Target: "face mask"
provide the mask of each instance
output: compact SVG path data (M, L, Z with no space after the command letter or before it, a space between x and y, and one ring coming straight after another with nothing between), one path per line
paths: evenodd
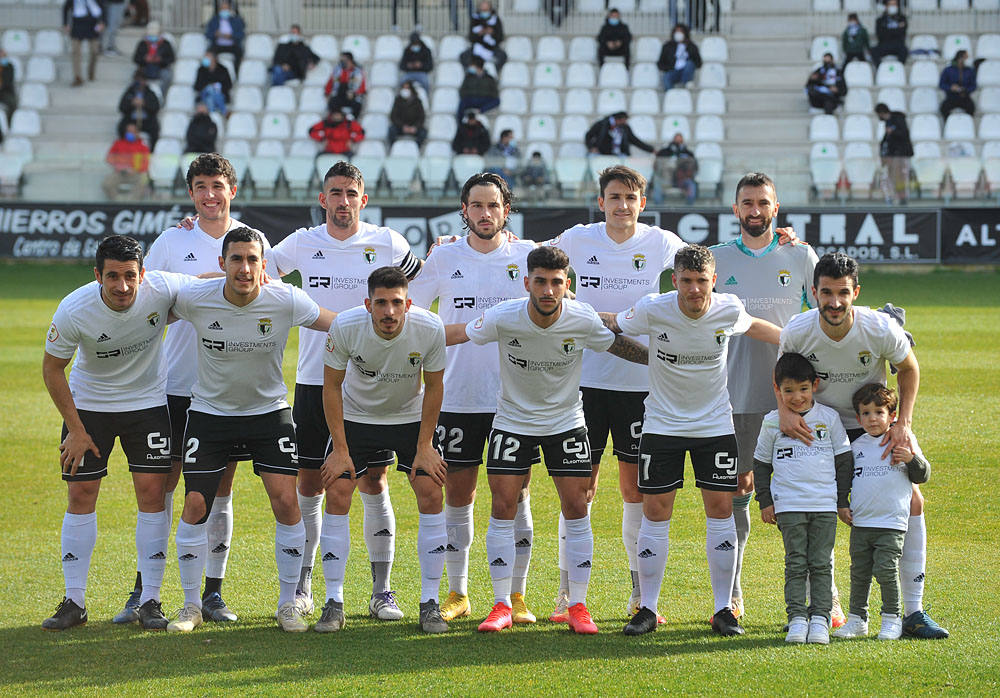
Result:
M146 38L147 42L152 43L153 43L157 42L159 37L155 35L147 35Z
M685 35L681 32L674 32L673 37L674 41L678 43L684 41L685 37Z
M613 26L617 26L620 22L620 19L616 18L608 18L608 23Z
M229 18L232 16L232 12L229 10L221 10L220 9L219 14L221 18Z
M412 95L412 91L408 89L404 89L400 90L400 96L404 99L410 99Z
M290 40L291 42L295 42L297 43L302 41L302 36L297 34L294 34L290 36Z
M899 11L897 6L889 6L885 9L889 15L894 15L898 14L898 10Z
M204 58L200 61L202 66L207 68L211 66L211 60L208 58Z
M853 22L849 22L848 26L852 28L852 29L857 27L860 25L856 22L851 21Z
M469 66L471 67L467 68L467 72L471 75L475 75L477 73L476 68Z
M411 45L408 49L413 52L417 52L420 50L420 46L421 45L417 44L415 45Z
M131 132L126 132L125 135L125 140L129 142L135 142L137 139L136 134L135 134Z
M482 12L483 11L479 12L479 17L482 19L488 19L491 15L492 13L488 11Z
M10 60L8 58L4 57L5 58L0 58L0 66L6 66L10 64Z

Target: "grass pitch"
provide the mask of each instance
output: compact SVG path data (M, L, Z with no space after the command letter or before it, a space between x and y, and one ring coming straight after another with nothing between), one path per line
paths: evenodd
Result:
M393 582L407 618L395 624L368 620L369 574L358 501L352 515L352 548L345 591L346 629L334 635L280 633L271 617L277 596L272 517L262 488L249 467L240 467L234 493L235 536L223 593L241 621L226 627L208 625L182 637L110 624L130 588L134 574L135 499L120 451L116 450L98 504L99 535L88 586L89 624L63 633L47 633L39 628L63 594L58 535L66 501L57 459L59 417L42 384L40 367L45 333L59 298L94 277L88 267L24 264L0 266L0 392L4 409L0 427L0 474L5 496L0 516L0 694L317 694L556 695L665 693L720 694L997 694L1000 664L996 657L998 574L997 442L1000 438L1000 311L1000 274L993 272L863 273L861 303L874 306L891 301L906 308L922 372L914 429L934 469L926 487L929 551L926 606L953 637L944 641L835 641L829 647L787 646L783 641L783 554L778 531L759 523L756 504L752 504L753 527L744 565L747 635L731 640L712 635L706 622L712 611L700 500L691 483L678 497L660 609L669 622L657 632L635 639L620 634L630 582L620 536L621 507L614 464L606 457L593 513L595 562L588 604L602 632L582 638L546 621L557 586L555 525L558 511L554 489L541 468L536 470L532 497L536 536L527 599L540 622L497 635L482 636L474 630L492 603L484 545L489 495L482 472L470 569L473 617L456 621L446 636L425 636L416 625L419 572L415 554L416 508L405 477L395 472L389 478L399 534ZM178 608L182 599L172 545L163 590L164 608ZM837 579L845 600L849 584L846 526L839 526L837 544ZM287 381L294 382L295 338L284 355ZM317 602L322 603L322 579L315 580ZM175 497L175 524L182 501ZM880 606L876 589L871 611Z

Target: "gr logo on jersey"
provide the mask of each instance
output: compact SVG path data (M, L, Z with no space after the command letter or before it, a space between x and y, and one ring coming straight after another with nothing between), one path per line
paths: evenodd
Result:
M156 327L160 319L160 316L158 312L153 312L148 315L146 319L151 327Z
M410 352L408 356L409 363L414 367L419 366L422 360L422 356L420 352Z
M507 355L507 356L510 363L521 368L527 368L527 360L518 358L510 354Z
M637 253L633 256L632 263L634 270L640 271L645 268L646 264L646 259L645 255Z
M516 280L520 274L518 265L516 263L508 264L506 269L508 277L512 280Z
M589 276L581 275L579 278L579 284L581 288L596 288L600 287L601 277L597 276Z
M570 354L576 350L575 341L573 338L568 338L562 341L562 347L565 354Z
M827 425L821 423L817 423L814 428L817 439L821 440L825 439L828 433L828 429Z
M726 342L728 336L725 329L720 329L715 331L714 335L716 341L719 346L724 346Z
M47 340L50 342L54 342L58 340L60 335L57 328L53 322L50 326L47 336Z
M368 264L373 264L376 260L377 256L376 251L374 247L366 247L363 251L363 256L365 260Z
M862 366L867 367L871 365L873 358L871 352L867 350L859 352L858 359Z
M269 318L262 318L258 320L257 327L258 331L261 336L266 336L270 334L272 330L272 320Z
M783 269L778 271L777 279L779 286L783 287L787 287L790 285L792 276L788 270Z
M458 309L467 308L475 308L475 297L455 297L453 301L454 308Z

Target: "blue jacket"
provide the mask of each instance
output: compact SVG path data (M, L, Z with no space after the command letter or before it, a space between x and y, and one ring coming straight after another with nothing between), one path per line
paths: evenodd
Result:
M962 86L966 94L972 93L977 87L976 83L975 70L967 66L961 70L961 74L956 64L952 63L943 70L939 82L939 87L948 94L952 94L950 89L953 84L958 84Z
M245 24L241 17L234 14L229 19L232 28L233 36L233 40L236 45L242 47L245 35ZM215 41L215 34L219 28L220 18L216 13L210 20L206 27L205 35L211 45Z

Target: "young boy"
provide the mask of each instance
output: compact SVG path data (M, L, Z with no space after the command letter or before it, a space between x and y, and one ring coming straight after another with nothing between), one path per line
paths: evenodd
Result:
M883 458L882 439L895 420L898 399L895 391L878 383L871 383L863 386L853 394L852 403L865 433L853 442L854 467L850 508L840 519L852 526L850 538L851 572L850 610L846 624L834 632L834 637L847 639L868 636L868 601L873 573L880 586L882 598L882 623L878 639L897 640L901 635L899 564L908 523L912 484L927 482L930 466L920 452L915 440L913 451L901 446L894 448L889 457Z
M801 354L787 353L778 358L774 371L774 383L780 404L802 416L814 435L813 443L809 446L780 432L778 410L771 411L764 418L754 455L754 480L763 523L777 525L782 535L785 551L785 599L789 623L785 642L828 644L832 600L830 560L835 539L837 514L846 515L853 462L850 442L836 410L814 402L813 395L819 382L813 365ZM811 597L807 608L807 578L811 579Z

